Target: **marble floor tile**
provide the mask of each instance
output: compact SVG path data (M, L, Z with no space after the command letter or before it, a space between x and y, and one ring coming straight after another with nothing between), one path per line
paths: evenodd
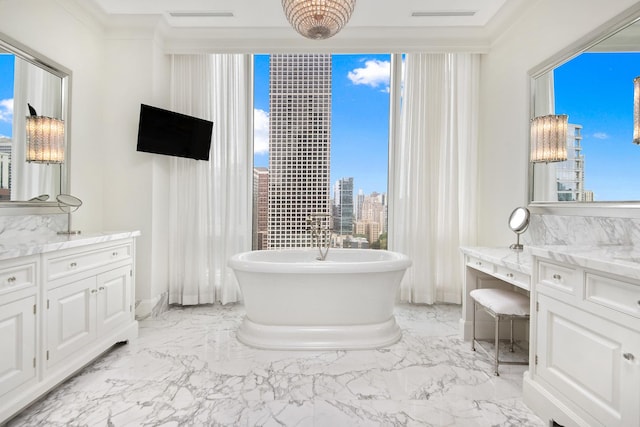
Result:
M499 377L493 376L491 359L481 352L475 352L458 335L459 305L409 305L403 304L396 307L396 317L404 335L398 343L383 349L350 351L279 351L254 349L238 342L234 335L245 313L241 305L220 306L174 307L157 318L141 320L139 338L129 343L116 346L10 421L9 426L328 426L538 426L545 425L522 403L522 376L526 366L503 366ZM526 348L518 347L518 353L526 356Z

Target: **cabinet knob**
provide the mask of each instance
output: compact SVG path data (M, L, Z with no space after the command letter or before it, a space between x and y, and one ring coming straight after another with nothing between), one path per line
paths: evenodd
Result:
M112 255L113 259L114 258L118 256L118 252L113 252Z
M98 288L99 291L103 291L105 288L102 286Z
M507 273L506 277L507 276L508 278L512 278L515 276L511 273Z
M97 293L97 290L96 289L92 289L91 292L91 294L93 294Z
M635 360L635 356L633 354L629 353L624 353L623 356L623 358L629 361L631 361Z
M552 275L553 279L557 280L561 280L562 278L562 276L561 275L556 273L555 275L554 273L553 277Z
M475 264L479 266L480 266L483 264L479 261L478 260Z
M71 262L69 265L70 268L73 269L77 267L77 263L75 262Z
M12 283L16 281L16 277L14 276L12 276L8 278L7 281L7 282Z

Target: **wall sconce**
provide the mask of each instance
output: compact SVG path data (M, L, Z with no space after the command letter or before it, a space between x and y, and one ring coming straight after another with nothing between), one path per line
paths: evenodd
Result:
M64 122L59 119L37 115L36 111L32 106L28 104L30 115L26 117L26 132L27 140L26 161L30 162L50 164L60 164L64 162L65 153L64 146Z
M634 122L633 131L633 143L640 145L640 76L633 79L634 85L634 114L633 118Z
M531 146L530 161L534 163L545 162L559 162L567 160L567 139L568 115L547 115L534 118L531 123Z
M292 27L300 34L305 37L311 39L326 39L331 37L340 31L348 21L354 11L356 0L282 0L282 6L285 14Z

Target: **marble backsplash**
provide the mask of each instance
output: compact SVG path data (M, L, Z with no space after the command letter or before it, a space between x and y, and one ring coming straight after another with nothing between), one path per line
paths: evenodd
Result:
M640 219L635 218L563 215L531 214L529 229L522 236L523 243L530 245L575 245L582 246L623 245L627 246L634 245L640 246Z
M68 215L64 213L58 214L36 215L4 215L0 216L0 240L8 240L19 239L33 235L54 235L59 231L66 230L67 227Z

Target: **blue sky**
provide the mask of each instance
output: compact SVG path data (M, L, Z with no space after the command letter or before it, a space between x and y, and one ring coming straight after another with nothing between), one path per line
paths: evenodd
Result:
M332 61L332 106L331 179L332 185L342 177L354 177L354 193L361 189L367 194L375 191L381 193L387 193L388 167L389 80L390 72L390 55L334 55ZM269 55L256 55L255 60L254 82L255 86L254 104L255 112L255 166L268 166L268 155L265 151L268 147L269 71Z
M13 88L14 82L13 78L14 72L14 55L0 54L0 137L12 137L13 101Z
M640 74L640 53L612 53L584 53L557 68L554 73L555 97L555 114L568 114L569 123L582 125L582 151L585 161L585 189L594 191L595 201L615 201L640 200L640 146L633 144L633 79Z

